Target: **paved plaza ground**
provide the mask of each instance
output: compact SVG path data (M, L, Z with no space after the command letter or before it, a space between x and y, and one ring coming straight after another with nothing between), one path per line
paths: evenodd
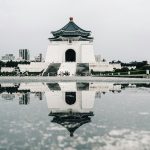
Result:
M150 83L150 78L131 78L115 77L94 77L88 76L84 77L78 76L57 76L53 77L47 76L43 77L45 76L27 76L21 77L17 76L13 77L15 76L10 77L12 76L6 77L6 76L4 77L0 77L0 81L1 83L10 82L16 83L19 82L105 82L122 83Z

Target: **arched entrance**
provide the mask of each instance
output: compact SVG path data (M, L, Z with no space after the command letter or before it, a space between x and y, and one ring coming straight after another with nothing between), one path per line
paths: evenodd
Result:
M66 92L65 95L65 100L68 105L73 105L76 101L76 92Z
M74 50L72 49L68 49L65 53L65 61L68 62L75 62L76 60L76 54Z

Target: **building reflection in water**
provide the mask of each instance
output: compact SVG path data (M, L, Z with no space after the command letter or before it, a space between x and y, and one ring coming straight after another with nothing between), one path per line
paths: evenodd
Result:
M102 93L106 93L110 91L120 91L121 89L121 85L115 85L112 83L105 83L101 82L97 83L87 83L65 82L60 82L58 83L21 83L17 85L13 85L13 83L11 86L7 85L2 85L1 87L1 91L6 92L19 93L19 104L22 105L26 105L30 103L30 99L31 94L32 94L40 100L44 99L43 98L43 93L45 93L47 104L49 111L49 116L52 116L53 118L51 122L56 123L57 123L63 126L70 132L70 136L72 136L76 129L85 124L91 122L91 117L94 115L93 110L94 105L95 97L99 98L100 97Z
M93 109L94 103L94 97L93 97L95 93L94 91L89 91L89 83L84 85L85 84L76 84L76 82L68 82L62 83L50 83L46 85L49 87L50 91L45 92L47 103L49 110L50 111L49 116L53 116L53 118L51 122L59 124L66 128L70 133L70 136L72 136L76 129L85 124L91 122L91 118L89 117L93 116L92 107Z
M16 97L15 96L14 94L7 93L3 93L1 96L2 99L7 100L12 100Z
M36 96L39 100L43 100L43 93L41 92L36 92L35 94L35 98Z
M49 87L50 91L46 91L45 94L49 111L50 111L49 116L53 116L53 118L51 122L59 124L66 128L70 133L70 136L72 136L76 129L85 124L91 122L91 117L94 116L93 110L95 98L96 94L97 96L97 91L101 96L101 93L106 92L110 92L108 91L115 90L120 91L122 86L118 85L115 86L111 83L86 83L66 82L61 82L59 83L48 83L47 86Z
M95 99L101 98L103 94L110 92L115 93L119 93L122 89L126 88L130 88L143 87L150 88L150 84L116 84L109 82L104 82L82 83L70 82L48 83L40 83L34 82L32 83L20 83L16 84L10 83L6 83L0 84L0 91L1 99L4 100L11 100L19 98L19 104L23 105L27 105L32 100L31 96L33 93L35 97L39 100L43 100L43 94L45 94L45 99L46 97L47 104L49 111L49 116L53 117L51 121L51 122L56 123L63 126L64 127L70 132L70 136L74 136L73 135L76 129L85 124L91 122L92 116L94 116L93 110L94 104Z
M45 93L45 97L47 102L47 104L49 111L49 116L52 116L53 118L51 122L59 124L66 128L70 133L70 136L74 136L73 135L76 129L85 124L91 122L91 117L94 116L93 109L94 105L95 97L101 97L101 93L105 93L111 91L120 91L121 89L121 85L115 85L112 83L101 83L103 82L95 83L87 83L65 82L60 82L58 83L33 83L5 84L1 84L0 90L1 94L7 93L11 94L15 93L15 96L18 95L19 99L19 104L22 105L26 105L30 103L31 95L32 94L40 100L44 99L43 98L43 93ZM11 96L11 98L14 98L14 96ZM4 96L2 97L6 97L8 96Z
M25 105L29 104L30 100L30 93L22 93L21 97L19 97L19 104L21 105Z
M51 122L59 124L63 126L70 132L70 136L72 137L74 132L75 132L75 130L79 128L81 126L87 123L91 122L91 118L89 117L93 116L93 112L85 113L75 112L69 111L71 112L67 111L69 112L50 112L49 116L53 116L53 120Z

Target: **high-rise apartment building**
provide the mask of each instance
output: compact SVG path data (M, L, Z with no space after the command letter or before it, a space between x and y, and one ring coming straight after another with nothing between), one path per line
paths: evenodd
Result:
M28 49L19 49L19 57L23 60L29 61L30 60L30 56L29 51Z
M42 62L43 59L42 54L41 52L36 58L35 56L35 61L38 62Z
M2 59L0 60L5 61L14 61L15 60L15 56L12 54L6 54L0 58Z

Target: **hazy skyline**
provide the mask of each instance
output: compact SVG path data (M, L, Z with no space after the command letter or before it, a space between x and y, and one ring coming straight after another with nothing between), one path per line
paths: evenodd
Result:
M59 29L68 23L70 15L74 18L74 22L82 28L86 30L91 30L94 38L94 44L95 54L100 54L104 58L108 60L118 60L127 61L138 60L136 61L146 60L150 61L150 18L149 20L150 12L150 0L81 0L22 0L0 0L0 52L1 50L0 57L1 56L7 53L13 53L17 56L19 48L27 48L31 51L31 55L34 56L41 52L45 55L49 41L48 42L48 38L52 36L50 33L51 32Z

